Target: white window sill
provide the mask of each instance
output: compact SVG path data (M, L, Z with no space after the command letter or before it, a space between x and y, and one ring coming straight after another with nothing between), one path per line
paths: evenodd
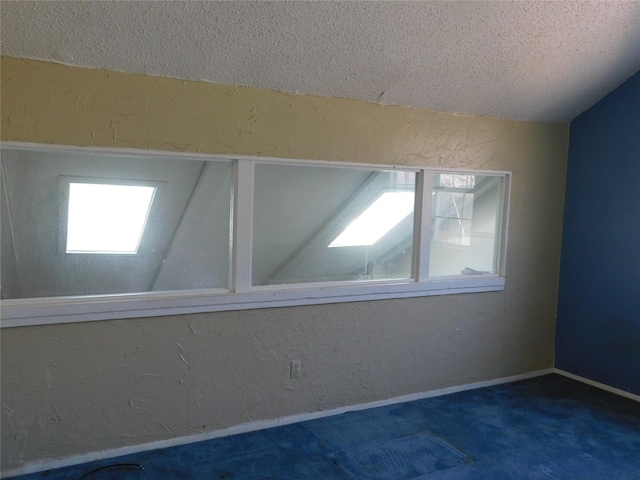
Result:
M277 287L256 287L251 292L235 293L227 291L189 291L78 297L64 297L3 300L1 328L108 320L249 309L322 304L467 293L498 291L504 290L505 278L495 275L483 275L469 278L454 277L418 282L408 280L393 282L342 285L330 284L313 284Z

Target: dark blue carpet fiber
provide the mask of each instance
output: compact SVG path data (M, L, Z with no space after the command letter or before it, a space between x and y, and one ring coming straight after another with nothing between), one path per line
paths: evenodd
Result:
M544 480L611 480L640 479L640 403L553 374L522 381L346 414L234 436L104 460L15 478L21 480L45 478L49 480L100 480L111 479L134 480L289 480L300 479L323 480L431 480L440 479L490 480L511 479Z

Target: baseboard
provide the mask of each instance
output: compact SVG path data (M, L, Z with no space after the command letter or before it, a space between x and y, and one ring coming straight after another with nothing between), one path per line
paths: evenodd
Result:
M603 390L628 398L637 402L640 402L640 396L614 387L591 380L587 378L583 377L555 368L553 368L552 371L558 374Z
M276 419L251 422L242 424L228 428L214 431L119 448L88 453L63 459L36 463L0 473L0 478L7 478L19 475L41 472L99 460L192 443L270 428L333 416L349 412L381 407L439 396L523 380L553 373L556 369L550 368L524 374L440 389L404 395L384 400L349 406L317 412L299 414Z

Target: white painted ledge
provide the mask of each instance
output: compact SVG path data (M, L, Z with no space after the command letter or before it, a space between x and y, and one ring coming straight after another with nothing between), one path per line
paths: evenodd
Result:
M212 312L306 305L310 305L454 294L499 291L504 290L505 278L495 275L487 275L464 278L454 277L418 282L412 280L345 284L309 284L290 286L253 287L251 291L245 292L213 291L188 291L78 297L59 297L7 300L2 301L0 326L4 328L63 323L69 323Z

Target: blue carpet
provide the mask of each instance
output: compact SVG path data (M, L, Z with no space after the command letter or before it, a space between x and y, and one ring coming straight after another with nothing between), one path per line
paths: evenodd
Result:
M296 479L335 480L507 480L640 480L640 404L557 375L549 375L524 381L331 417L219 439L131 455L14 478L22 480L105 480L109 479L130 480L292 480ZM135 469L141 464L145 470Z

